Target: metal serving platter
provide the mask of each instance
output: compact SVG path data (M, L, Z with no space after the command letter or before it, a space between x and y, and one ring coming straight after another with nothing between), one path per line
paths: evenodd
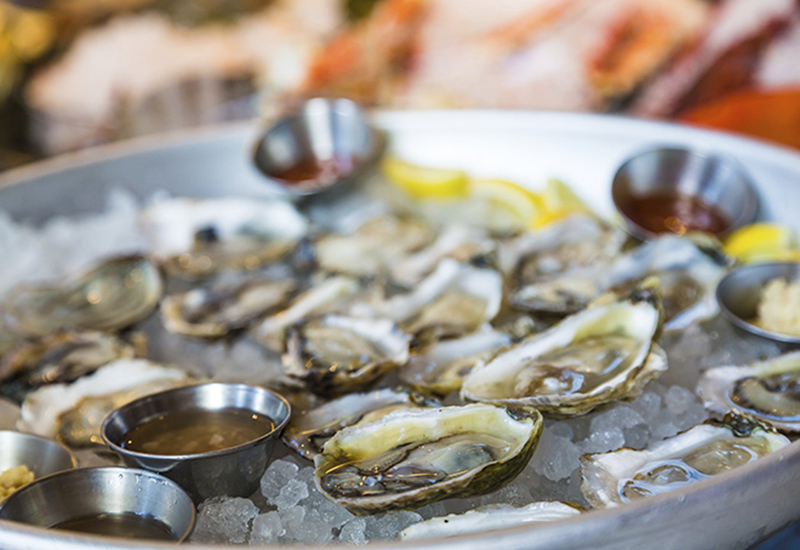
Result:
M390 148L409 160L433 165L463 167L478 176L503 177L539 188L549 176L566 180L599 212L612 215L609 186L615 170L628 155L650 145L678 145L731 155L744 165L760 191L762 218L779 220L797 229L800 221L800 154L741 138L665 124L601 116L507 111L380 112L375 121L389 132ZM679 490L614 509L592 511L580 517L542 526L513 528L500 532L405 544L407 549L463 550L468 548L539 549L636 549L650 547L683 549L748 548L800 518L800 440L776 453L733 471ZM232 194L267 195L274 193L250 163L251 146L261 129L255 124L243 124L125 143L51 160L0 177L0 207L18 218L36 223L57 215L73 215L101 210L108 191L121 185L144 197L163 187L179 195L207 197ZM171 548L175 546L59 533L0 521L0 547L14 549ZM398 548L398 543L383 542L369 545L372 549ZM191 548L223 548L217 546L195 545Z

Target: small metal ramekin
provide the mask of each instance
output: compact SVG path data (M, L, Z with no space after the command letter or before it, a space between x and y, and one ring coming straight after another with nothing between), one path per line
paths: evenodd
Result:
M800 263L762 263L743 266L735 269L725 276L717 286L716 297L722 312L733 324L746 331L768 339L784 343L800 344L800 336L780 333L765 329L753 323L757 316L757 310L763 289L769 281L778 278L784 279L789 282L795 282L800 279Z
M385 145L385 137L381 131L370 125L367 114L358 104L348 99L338 98L313 98L305 102L289 115L278 120L268 128L255 144L253 158L256 168L290 197L297 199L323 193L327 195L349 186L379 155ZM299 181L281 176L288 170L302 165L317 166L325 163L340 167L336 174L328 174Z
M0 518L48 528L70 521L106 514L135 514L142 517L155 519L168 527L177 541L184 541L192 531L196 516L194 504L188 494L174 482L160 475L138 469L119 467L97 467L63 471L41 478L13 493L0 507Z
M674 191L685 196L696 197L706 204L717 208L730 221L730 225L723 234L755 220L758 212L758 196L748 176L740 165L729 157L674 147L655 147L640 152L630 157L619 167L612 181L612 199L627 228L634 236L644 239L652 238L656 235L637 223L631 200L653 193Z
M0 472L17 466L24 465L34 473L35 478L40 478L59 471L72 469L77 466L77 461L71 452L63 445L53 440L38 436L4 429L0 434Z
M138 399L110 413L103 422L102 435L107 446L120 455L125 464L160 473L177 482L198 502L213 496L249 496L259 487L260 479L267 467L276 440L289 420L291 409L287 400L275 392L262 387L239 384L210 383L172 389ZM215 410L230 409L243 409L269 417L275 425L273 430L249 442L227 449L210 452L185 455L160 455L133 451L123 447L123 437L136 426L170 412L195 409Z

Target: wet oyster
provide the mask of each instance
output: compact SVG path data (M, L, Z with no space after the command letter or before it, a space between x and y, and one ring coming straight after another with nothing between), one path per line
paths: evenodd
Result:
M800 432L800 350L764 361L745 366L726 366L709 369L705 371L698 382L697 391L707 409L720 415L731 410L749 414L767 422L781 431L792 432Z
M79 277L50 286L22 287L12 291L6 303L11 325L15 331L26 336L41 337L61 329L84 330L113 330L128 326L146 317L156 306L161 297L163 286L158 269L148 260L140 256L128 256L108 260Z
M361 225L354 233L347 235L330 234L322 237L315 242L315 254L320 268L326 271L354 276L374 276L385 272L393 262L429 244L434 238L433 229L421 219L385 215L374 218Z
M181 385L189 384L192 380L185 371L178 368L162 366L143 359L119 359L107 364L96 371L69 384L51 384L30 393L23 402L18 429L51 438L56 437L71 445L78 446L101 442L99 430L104 417L114 409L142 396Z
M502 278L494 270L473 267L448 258L441 261L434 272L426 278L411 292L394 296L376 306L378 316L385 316L398 322L405 332L413 335L417 345L424 345L440 339L456 337L472 332L493 318L499 311L502 299Z
M305 458L312 459L319 454L324 443L342 428L362 422L369 422L400 408L415 408L425 406L440 406L436 402L419 398L407 391L384 388L365 393L349 394L312 409L295 413L283 433L282 438L286 445Z
M790 443L789 439L772 431L750 417L731 414L726 416L722 423L712 422L699 425L675 436L657 443L648 449L638 451L626 449L601 454L587 455L581 458L582 468L582 491L593 507L610 507L677 489L700 480L729 471L782 448Z
M379 511L413 508L445 498L483 494L497 489L514 478L527 464L538 442L543 423L541 415L535 409L510 409L488 404L473 404L464 406L397 410L375 421L344 428L324 444L321 454L315 457L315 481L325 496L356 514L366 514Z
M462 385L461 396L468 400L532 406L552 415L581 415L601 404L638 395L648 381L658 376L667 369L666 354L654 342L662 323L658 291L648 284L624 296L607 295L588 308L563 320L548 330L527 339L494 357L489 361L475 366Z
M581 509L571 504L558 501L549 502L535 502L519 508L503 504L482 506L461 514L452 514L441 517L435 517L412 525L400 532L399 539L404 540L439 537L450 537L458 535L481 532L542 522L547 522L580 515Z
M252 269L282 257L294 249L307 232L308 222L289 202L278 200L268 201L245 198L228 197L215 199L196 199L178 198L157 203L146 210L141 217L143 229L150 242L153 255L162 262L167 272L189 278L203 277L227 267Z
M318 394L329 395L362 389L382 375L404 364L409 358L409 338L392 322L386 319L365 319L335 315L326 315L297 325L287 331L287 350L283 357L284 370L288 376L304 381L310 390Z
M464 337L436 342L410 359L408 363L398 371L400 379L406 384L423 394L443 397L459 390L464 379L476 363L487 355L496 352L497 349L510 344L511 339L507 334L486 327Z
M83 376L116 359L133 357L136 350L133 346L110 334L99 332L76 332L60 331L43 338L23 344L4 356L0 365L0 394L17 402L21 402L30 391L49 384L72 382Z
M285 303L296 289L297 283L292 280L277 281L265 278L251 278L221 279L208 288L197 287L182 294L171 295L164 298L160 308L162 320L166 329L174 333L207 338L221 337L232 332L244 329L261 317Z

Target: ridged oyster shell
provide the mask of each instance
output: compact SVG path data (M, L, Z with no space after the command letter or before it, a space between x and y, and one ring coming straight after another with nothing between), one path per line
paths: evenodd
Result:
M488 404L472 404L463 406L397 410L373 422L362 423L342 429L322 446L322 453L315 458L315 482L325 496L356 514L364 514L395 509L408 509L449 497L483 494L497 489L514 478L527 464L538 442L543 423L541 415L534 409L510 409Z
M643 286L623 297L608 295L583 311L566 318L556 325L500 353L487 362L476 365L464 381L460 395L466 400L530 406L552 415L563 416L584 414L600 404L637 396L647 382L667 369L666 353L654 343L662 323L658 290L650 286Z
M27 336L40 337L62 329L83 330L114 330L128 326L146 317L157 305L162 295L163 285L158 269L148 260L141 256L135 255L110 259L74 278L54 284L31 287L20 287L12 291L6 303L10 323L14 331Z
M452 514L440 517L434 517L412 525L400 532L399 536L400 540L407 540L440 537L449 537L466 534L477 533L542 522L548 522L580 515L581 510L577 507L568 503L557 501L544 501L529 504L518 508L509 505L499 504L479 507L461 514Z
M726 366L709 369L704 372L697 385L697 392L703 401L706 408L719 415L732 411L749 414L762 420L782 431L791 432L800 432L800 351L795 351L767 360L744 366Z
M626 449L600 454L586 455L581 458L582 468L582 492L593 507L612 507L628 502L677 489L706 478L726 472L783 448L790 443L789 439L767 428L754 419L735 415L727 415L722 423L710 422L699 425L641 451Z

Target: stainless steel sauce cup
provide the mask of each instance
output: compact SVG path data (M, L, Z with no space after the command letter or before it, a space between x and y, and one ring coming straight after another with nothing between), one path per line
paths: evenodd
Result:
M185 540L192 531L196 515L192 499L175 483L157 474L137 469L118 467L101 467L76 469L56 473L37 480L14 493L0 506L0 518L47 528L74 520L106 514L133 514L145 518L151 518L161 523L171 530L175 541Z
M34 435L13 431L0 431L0 472L17 466L24 465L34 473L35 478L40 478L59 471L73 469L78 465L72 453L63 445L55 441Z
M267 467L276 440L289 420L291 409L287 400L275 392L262 387L239 384L210 383L178 388L147 396L132 402L110 413L102 423L102 435L107 446L120 455L125 464L159 473L177 482L198 502L213 496L249 496L259 487L260 479ZM212 410L235 409L245 410L269 417L275 425L272 431L244 444L212 452L182 455L163 455L138 452L123 447L125 435L138 425L171 412L197 409Z

